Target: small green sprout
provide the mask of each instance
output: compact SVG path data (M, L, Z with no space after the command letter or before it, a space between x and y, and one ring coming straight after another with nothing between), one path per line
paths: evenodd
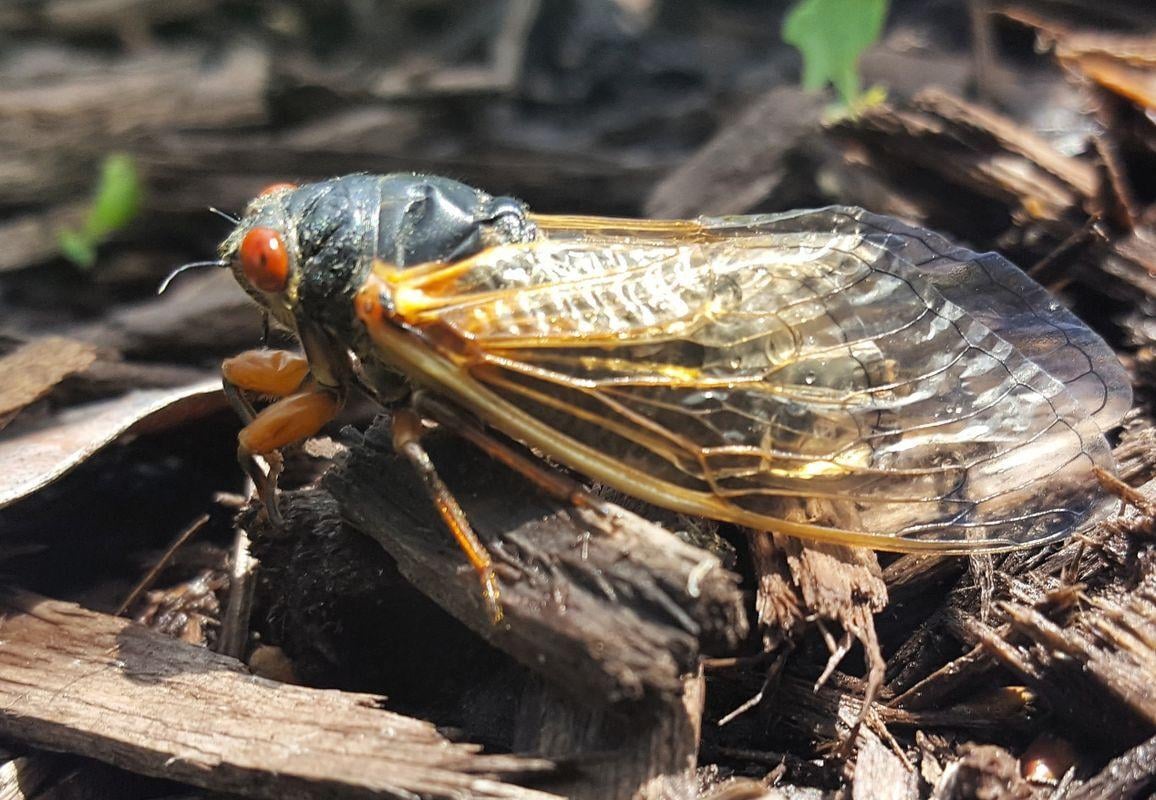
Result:
M121 153L115 153L107 156L102 163L100 176L92 202L83 225L79 230L68 229L58 232L58 245L63 256L81 268L91 268L96 260L96 248L114 232L126 226L137 214L140 206L142 189L135 164L131 156Z
M879 98L880 90L871 90L866 97L862 94L858 64L859 57L881 34L888 7L888 0L799 0L786 15L782 29L783 39L801 51L803 59L802 87L809 90L820 90L829 83L836 88L843 103L849 108L861 107L869 97Z

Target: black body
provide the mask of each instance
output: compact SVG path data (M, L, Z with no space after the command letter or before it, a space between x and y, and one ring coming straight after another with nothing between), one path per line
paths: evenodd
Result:
M403 268L429 262L452 263L494 245L530 241L535 235L534 224L527 219L525 204L511 197L495 197L451 179L415 174L366 175L358 173L272 193L253 201L237 234L224 244L222 257L231 261L245 231L254 227L268 227L281 232L291 256L296 280L292 312L297 321L318 325L337 338L345 338L351 331L353 297L376 261Z

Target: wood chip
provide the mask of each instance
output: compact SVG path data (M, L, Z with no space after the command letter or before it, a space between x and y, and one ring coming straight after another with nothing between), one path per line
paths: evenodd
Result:
M1149 735L1156 725L1156 699L1151 692L1151 676L1156 674L1156 573L1144 567L1131 585L1100 580L1096 588L1084 588L1073 601L1053 608L1053 595L1039 593L1038 580L1020 581L1028 598L1038 598L1034 605L1020 600L999 604L1010 626L1002 632L972 621L968 624L987 652L1026 682L1065 724L1065 729L1101 747L1131 747ZM1121 522L1109 521L1101 526L1107 532L1147 519L1142 512L1128 508ZM1138 490L1149 502L1156 500L1156 482L1150 482ZM1102 545L1096 553L1108 553Z
M207 789L265 798L459 798L463 796L509 800L547 800L558 796L506 783L502 776L547 771L551 763L542 759L480 754L476 745L451 743L432 724L383 710L381 697L289 686L250 676L239 662L159 635L126 620L84 610L78 606L20 592L5 596L0 624L0 733L47 749L77 753L144 774L184 781Z
M0 386L0 429L4 428L19 411L48 394L60 381L89 367L97 359L97 348L91 344L61 337L46 337L28 342L0 359L0 375L4 376Z
M837 124L831 131L837 138L867 148L859 155L889 175L897 186L908 187L923 208L922 218L953 219L952 210L958 213L959 196L934 191L929 175L980 197L998 201L1020 224L1056 227L1066 236L1085 219L1084 206L1096 193L1100 182L1094 166L1059 154L1050 144L1007 118L939 90L929 89L916 96L909 104L882 104L866 110L858 117ZM912 173L912 166L919 166L924 172Z
M500 583L505 621L495 626L484 607L479 582L436 515L409 463L395 455L386 419L374 425L323 482L340 502L343 516L385 548L411 582L480 635L575 696L598 703L682 694L684 674L695 670L703 648L732 649L747 630L737 578L724 569L716 556L684 543L663 529L613 505L609 517L591 509L564 507L549 502L526 481L455 438L431 437L428 446L435 463L493 556Z
M225 404L219 381L214 380L183 387L135 391L114 399L75 407L30 427L7 431L0 439L0 473L6 477L0 488L0 507L8 505L57 480L107 445L127 433L158 429L223 408Z
M0 221L0 240L6 244L0 252L0 272L21 269L60 257L60 248L57 237L62 229L78 228L82 225L90 203L86 201L66 204L33 213L16 216Z
M80 192L88 192L96 164L108 151L125 147L125 139L141 133L259 124L267 118L266 98L272 59L264 50L242 46L223 51L218 58L207 58L204 53L146 51L138 57L118 60L107 66L79 59L74 63L54 54L59 63L50 81L41 76L28 81L13 81L0 87L0 108L6 109L0 124L0 203L11 206L74 202Z
M1140 797L1145 788L1151 788L1156 781L1156 736L1130 749L1108 763L1100 772L1084 783L1073 787L1072 790L1062 795L1062 800L1098 800L1102 798L1111 798Z
M540 682L530 688L520 699L515 726L515 749L578 764L573 779L550 787L574 800L609 800L613 798L637 798L640 790L656 781L672 782L689 776L696 765L705 683L700 674L688 676L682 697L671 697L656 705L617 707L577 699L563 691Z
M132 356L146 358L172 360L179 357L228 354L253 346L261 337L261 314L250 298L241 290L233 276L226 270L210 269L204 272L180 277L164 295L135 303L123 304L101 321L77 327L71 335Z
M788 174L785 157L796 149L802 138L818 134L825 100L822 94L790 86L776 88L754 103L737 119L727 126L681 167L662 180L654 189L645 205L646 216L661 218L678 218L709 214L723 215L746 212L773 192Z
M859 745L854 770L851 792L852 800L876 800L884 797L890 800L915 800L920 797L917 774L876 735L871 730L861 729Z
M824 682L848 651L853 639L863 644L869 668L866 695L869 704L883 683L884 665L875 630L873 615L887 606L887 590L874 552L866 549L826 543L806 542L792 537L752 533L752 551L759 582L755 605L764 624L786 626L778 633L764 631L764 638L769 646L799 635L804 624L834 622L845 632L840 641L825 633L832 658L818 683Z

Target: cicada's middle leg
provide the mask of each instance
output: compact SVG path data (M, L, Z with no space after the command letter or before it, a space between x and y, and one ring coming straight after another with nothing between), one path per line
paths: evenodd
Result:
M272 522L280 526L281 520L276 501L277 450L312 436L337 415L344 397L339 389L323 386L311 380L308 361L300 355L280 350L254 350L226 360L221 364L225 395L246 424L238 436L238 461L252 480ZM279 398L257 414L254 409L247 394ZM270 469L267 473L259 467L254 457L260 455L270 462Z
M499 622L502 618L498 584L490 555L473 530L464 512L448 488L442 481L420 440L425 430L422 420L429 420L470 442L494 459L527 478L541 491L560 502L593 510L605 515L613 513L608 506L576 481L551 469L488 433L482 426L449 403L420 391L413 395L410 408L395 409L393 416L393 436L395 450L407 457L419 474L440 515L478 575L482 585L484 600L494 622Z
M433 421L473 444L489 456L531 481L540 491L562 503L581 508L588 508L608 516L613 513L608 505L575 480L551 468L539 459L534 458L494 437L478 422L470 418L454 407L434 396L418 391L413 397L413 407L418 414Z
M441 479L421 440L424 430L421 418L413 410L402 408L394 411L392 419L393 442L395 450L406 457L415 468L439 514L477 574L482 587L482 596L493 623L498 624L503 618L497 578L493 568L491 556L474 531L465 513L450 490Z

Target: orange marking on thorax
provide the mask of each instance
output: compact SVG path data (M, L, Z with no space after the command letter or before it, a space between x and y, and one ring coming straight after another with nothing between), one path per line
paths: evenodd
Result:
M390 324L391 317L421 331L423 341L413 341L413 347L431 348L459 363L466 363L482 360L474 343L461 337L457 332L439 323L422 322L415 313L408 315L396 307L397 301L396 290L377 274L371 274L354 297L356 316L372 336L384 326ZM382 295L387 292L391 293L391 298L395 304L393 310L387 310L382 302Z

